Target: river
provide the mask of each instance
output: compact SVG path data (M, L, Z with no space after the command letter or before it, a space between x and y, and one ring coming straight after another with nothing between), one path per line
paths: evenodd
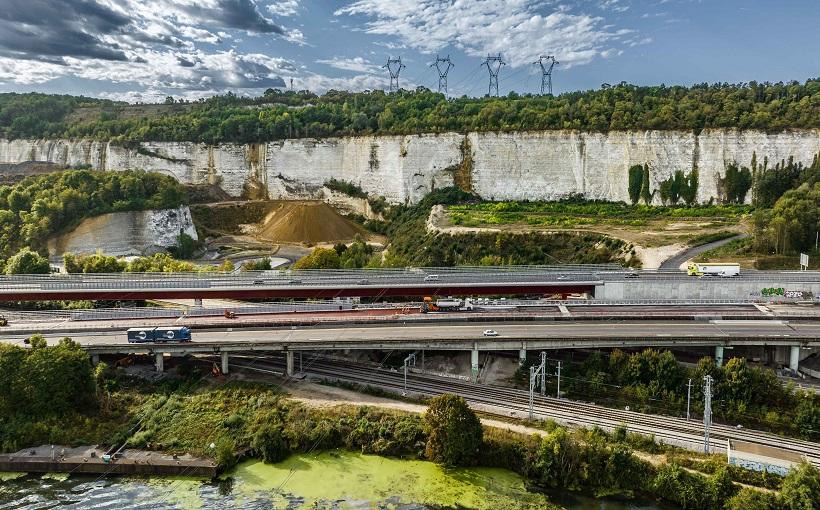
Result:
M255 510L270 509L381 509L416 510L449 508L523 510L530 509L609 510L663 510L674 508L645 502L624 502L586 498L568 494L558 494L551 500L541 494L527 492L523 479L515 473L502 469L484 468L446 470L430 462L401 460L346 452L326 452L316 455L296 455L277 465L268 465L252 460L243 462L218 482L205 482L190 478L110 478L83 476L53 475L40 476L0 473L0 509L85 508L110 509L218 509L239 508Z

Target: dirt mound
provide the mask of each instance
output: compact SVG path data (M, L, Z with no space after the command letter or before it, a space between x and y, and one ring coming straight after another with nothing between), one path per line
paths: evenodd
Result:
M258 236L262 239L279 243L303 243L308 244L327 243L352 240L357 234L367 238L366 231L343 217L334 209L325 203L318 201L301 201L297 202L282 202L270 212L261 226Z

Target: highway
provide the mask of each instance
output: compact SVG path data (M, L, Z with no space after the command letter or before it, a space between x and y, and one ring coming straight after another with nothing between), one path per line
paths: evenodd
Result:
M647 346L781 345L820 346L820 321L793 322L764 319L765 320L657 321L486 322L473 323L377 324L368 326L283 328L228 328L193 330L193 342L158 344L128 344L124 330L103 329L96 331L86 329L75 332L43 332L50 341L55 344L63 336L69 336L93 353L120 352L168 352L173 353L246 350L385 349L491 350L548 349L590 347ZM9 334L1 341L20 344L28 334ZM498 336L485 336L484 330L495 330Z
M142 273L0 276L0 300L120 299L125 300L175 298L224 298L241 299L283 297L326 298L353 296L383 297L388 296L521 294L564 294L594 292L595 287L610 282L670 282L699 281L706 285L725 285L728 279L690 277L679 271L635 271L611 266L582 266L516 266L342 270L272 271L229 273ZM759 282L764 286L798 283L805 284L820 283L820 272L814 271L745 271L730 281Z
M552 419L561 424L591 428L597 426L609 431L622 424L631 432L654 436L659 442L702 451L703 439L703 426L701 421L666 416L652 415L600 406L594 404L535 395L533 409L535 418ZM528 393L523 390L472 383L453 378L435 376L410 372L407 377L407 389L409 393L425 396L433 396L444 393L453 393L463 396L470 404L506 417L526 418L529 412ZM404 390L404 373L375 367L313 357L304 361L304 372L310 375L329 380L340 380L384 388L397 393ZM806 455L811 462L820 467L820 444L808 441L783 437L755 430L737 428L730 425L712 424L710 445L713 451L725 451L727 438L772 446ZM252 355L234 357L230 367L252 371L281 375L284 369L284 360Z

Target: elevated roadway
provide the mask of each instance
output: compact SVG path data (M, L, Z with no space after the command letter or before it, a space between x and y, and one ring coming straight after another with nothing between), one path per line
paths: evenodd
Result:
M157 353L180 354L209 352L329 350L347 349L516 350L623 347L644 347L764 345L802 347L820 347L820 321L792 322L773 320L714 320L710 321L642 321L508 322L464 323L400 324L342 327L274 328L224 328L193 331L193 341L184 343L128 343L124 331L82 329L75 332L45 333L51 344L69 335L91 354L132 353ZM3 342L21 344L28 335L13 334L3 337ZM484 332L489 329L496 331L499 336L486 336Z
M501 267L412 268L400 269L303 271L273 271L238 273L141 273L90 275L21 275L0 277L0 301L73 300L87 299L100 300L183 299L225 298L236 299L370 297L446 295L563 295L587 293L601 299L751 299L767 295L764 289L775 289L813 292L820 296L820 271L788 272L745 271L737 278L696 278L679 271L634 271L605 266L506 266Z

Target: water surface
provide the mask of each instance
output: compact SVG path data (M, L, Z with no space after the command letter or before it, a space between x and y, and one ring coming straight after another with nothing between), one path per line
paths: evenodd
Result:
M528 492L523 478L508 470L489 468L456 469L448 470L429 462L402 460L344 452L327 452L316 455L296 455L279 464L269 465L253 460L244 462L216 483L189 478L169 478L153 479L126 477L114 478L63 475L33 476L6 473L0 476L0 509L70 508L151 509L224 509L233 508L260 509L372 509L420 510L444 508L495 509L516 510L564 508L574 510L660 510L660 506L597 500L566 494L548 496Z

